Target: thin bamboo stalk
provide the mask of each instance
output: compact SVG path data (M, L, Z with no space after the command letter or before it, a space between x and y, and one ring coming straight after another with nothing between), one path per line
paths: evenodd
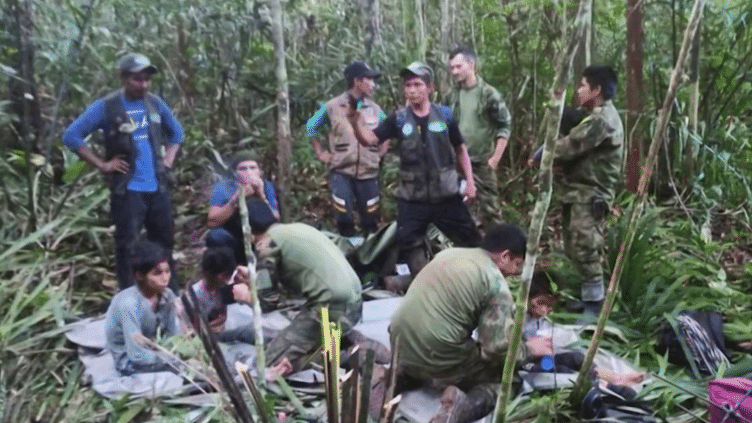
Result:
M394 398L384 405L383 412L379 423L393 423L395 415L396 410L402 398L401 394Z
M256 410L262 422L263 423L272 423L271 419L267 411L263 395L259 390L249 372L250 368L246 364L239 362L235 362L235 368L237 372L241 377L243 384L253 400L256 407Z
M229 396L231 401L236 419L241 423L254 423L254 420L240 391L235 383L224 359L223 354L203 314L198 311L198 300L195 293L192 289L188 289L183 292L181 298L184 308L205 348L220 379L221 384Z
M551 95L544 119L545 131L544 146L539 173L540 188L528 233L527 252L521 277L520 289L517 297L514 328L511 335L503 371L499 394L494 415L494 422L503 423L506 419L506 410L511 394L511 384L515 367L517 352L520 345L531 280L537 258L539 241L545 219L550 203L552 188L552 173L553 153L564 103L563 95L570 80L575 54L582 38L586 37L589 15L592 8L592 0L580 0L573 31L566 50L561 56L558 67L557 76L551 88Z
M574 402L579 399L588 370L592 364L599 345L604 333L606 323L614 303L622 271L636 232L636 226L637 218L642 214L647 198L647 189L652 173L671 112L671 106L674 101L678 87L681 82L684 67L693 38L699 23L705 0L695 0L691 15L686 28L681 48L671 76L669 87L659 114L658 123L651 142L647 158L643 166L636 196L629 217L625 233L610 280L601 314L591 343L570 396L570 401Z
M249 277L249 287L252 298L254 335L254 340L257 356L256 361L259 384L264 387L266 382L265 377L265 366L266 368L263 334L263 329L261 319L262 312L258 295L256 264L256 257L253 252L252 237L252 232L249 219L249 214L245 196L245 191L242 185L239 189L239 211L242 227L244 246L248 263Z
M356 423L368 423L368 414L370 402L370 395L372 378L375 358L375 352L370 349L366 351L365 360L362 366L362 378L360 390L361 404Z

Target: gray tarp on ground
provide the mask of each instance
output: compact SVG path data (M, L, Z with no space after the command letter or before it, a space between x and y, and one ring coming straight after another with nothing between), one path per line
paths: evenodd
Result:
M172 373L166 372L125 377L120 376L114 368L114 364L110 355L101 351L104 347L104 319L86 319L66 334L70 341L82 347L80 357L85 367L85 373L91 375L93 388L103 396L114 397L127 393L137 396L153 397L175 394L183 387L182 378ZM389 340L388 327L390 318L402 301L401 297L364 302L363 319L354 327L363 334L389 348ZM440 407L440 392L429 389L420 389L404 393L402 401L397 411L397 415L416 423L427 423ZM575 375L556 375L556 382L552 373L523 373L523 392L528 393L534 390L570 386ZM633 371L630 365L623 360L607 352L599 352L596 358L596 364L620 372ZM553 333L556 348L562 348L579 339L576 327L570 326L558 325ZM232 305L228 308L228 325L250 325L252 321L252 312L251 308ZM264 314L263 325L266 333L273 333L285 327L290 322L280 311ZM299 383L314 378L305 372L287 377ZM255 350L249 345L251 354ZM323 380L318 376L317 381Z

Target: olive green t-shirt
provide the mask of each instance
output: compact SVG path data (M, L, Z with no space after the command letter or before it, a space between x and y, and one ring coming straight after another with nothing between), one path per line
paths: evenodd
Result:
M480 119L483 114L483 110L479 110L482 106L482 93L480 84L477 84L471 88L461 87L459 90L459 111L458 115L460 131L466 143L470 157L474 160L485 160L491 153L494 147L496 130L490 126L490 122L486 119Z
M313 227L300 223L274 224L266 233L275 245L280 263L280 272L281 280L286 289L296 294L300 294L312 304L323 304L340 303L351 304L360 300L362 290L359 278L341 251L332 241Z
M471 357L481 356L485 360L501 359L505 355L508 344L508 334L512 327L514 303L505 279L486 251L479 248L452 248L441 252L419 272L408 290L399 309L391 319L390 334L393 342L398 337L400 361L403 365L438 374L462 365ZM479 335L478 346L470 336L477 327Z

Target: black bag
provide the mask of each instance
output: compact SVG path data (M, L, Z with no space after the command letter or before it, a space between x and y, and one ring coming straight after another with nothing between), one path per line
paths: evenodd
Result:
M668 324L664 325L657 348L658 353L664 353L668 351L669 362L674 364L691 368L696 377L700 378L702 374L715 374L722 364L729 366L728 354L723 337L723 322L721 313L713 311L684 311L673 317L668 315Z
M636 423L656 423L662 421L652 415L653 413L644 401L636 400L636 392L628 387L609 384L605 389L596 384L587 393L583 399L580 410L581 421L600 423L613 422Z

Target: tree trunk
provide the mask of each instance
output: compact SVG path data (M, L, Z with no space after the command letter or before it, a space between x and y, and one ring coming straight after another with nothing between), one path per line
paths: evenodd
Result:
M454 17L452 13L453 8L451 4L455 0L440 0L440 31L439 35L440 43L440 50L439 54L440 62L448 65L449 57L449 52L454 46L455 41L453 37ZM447 72L448 66L440 66L437 70L437 77L436 79L438 92L443 93L448 91L451 83L449 72Z
M585 17L586 33L579 46L574 60L573 75L582 75L583 70L589 65L591 64L592 48L592 35L593 31L592 26L592 20L593 10ZM578 79L574 79L573 83L576 91L579 81Z
M17 51L16 55L16 63L19 74L19 78L9 78L9 91L19 122L16 126L16 131L19 135L19 144L25 153L25 163L27 174L27 182L30 231L35 231L37 223L36 211L35 166L32 162L32 153L39 153L42 147L37 144L40 140L41 114L34 78L34 47L32 35L34 27L30 2L16 0L10 4L10 14L14 23L12 34L15 38Z
M571 403L578 403L581 396L583 384L591 366L604 332L606 322L612 309L625 261L635 236L637 219L642 213L647 197L647 189L665 133L671 113L677 90L682 78L682 69L686 61L691 42L698 27L705 0L695 0L675 66L672 72L668 90L658 117L657 126L649 148L647 159L643 166L636 196L628 218L628 222L607 290L602 312L598 320L597 326L581 369L570 397Z
M373 47L381 44L381 25L380 0L361 0L361 10L363 15L365 30L364 49L365 47L365 57L370 58L372 53Z
M699 64L700 46L701 30L699 27L693 38L690 52L689 67L689 89L690 95L688 109L688 124L690 135L684 148L684 167L685 183L691 184L694 172L694 142L698 129L699 88Z
M531 279L535 266L541 233L550 202L552 189L552 174L553 152L556 141L564 103L564 94L571 78L574 57L578 46L586 36L587 28L587 16L591 12L592 0L580 0L577 14L566 52L560 58L555 81L552 83L551 95L544 119L545 137L544 148L539 173L540 188L528 233L527 252L523 268L516 305L514 329L510 338L494 418L496 423L503 423L506 418L506 411L511 393L511 384L516 361L516 353L521 342L522 330L526 312Z
M423 0L414 0L416 23L415 27L416 31L416 39L418 54L417 60L423 61L425 62L427 46L427 39L425 29L424 3Z
M628 143L626 162L626 178L625 187L631 192L636 192L639 180L639 167L643 159L642 128L640 121L644 109L643 92L643 78L644 36L642 25L642 0L628 0L626 13L627 37L626 71L627 75L626 86L626 99L627 107L626 132Z
M277 148L278 174L277 184L280 192L280 210L283 222L287 220L289 216L287 197L289 193L289 179L291 156L291 137L289 107L288 80L286 67L282 0L270 0L272 22L271 29L272 42L274 46L275 64L275 75L277 82L277 94L276 98L277 112L277 134L278 144Z

